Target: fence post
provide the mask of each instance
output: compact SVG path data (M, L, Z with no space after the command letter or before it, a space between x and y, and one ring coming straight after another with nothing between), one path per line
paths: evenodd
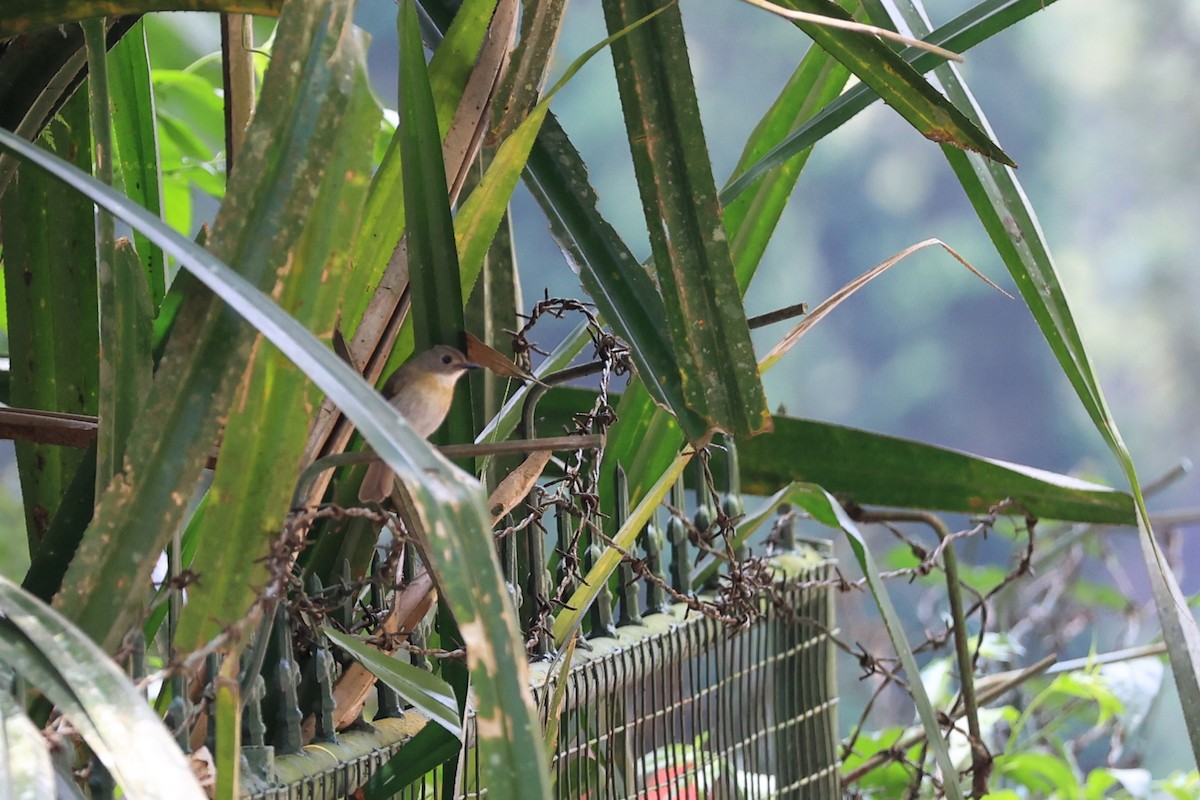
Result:
M640 606L640 591L632 564L627 559L623 559L618 570L619 578L621 582L619 600L620 600L618 625L623 626L642 623L642 616ZM629 517L629 497L626 472L618 465L615 475L616 511L615 527L619 529Z

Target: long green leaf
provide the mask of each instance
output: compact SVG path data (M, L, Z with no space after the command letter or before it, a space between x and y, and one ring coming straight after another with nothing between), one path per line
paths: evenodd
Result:
M363 217L362 234L357 241L351 259L355 271L351 281L363 288L362 292L350 292L346 299L342 325L350 336L357 330L372 295L403 235L406 222L403 194L403 175L399 128L390 141L372 183ZM462 4L446 32L451 44L445 48L438 46L429 64L430 85L433 92L440 133L444 136L455 113L476 55L485 36L497 0L469 0ZM411 333L396 348L395 359L398 364L412 353Z
M137 337L141 317L148 323L149 309L136 302L137 292L119 292L118 284L129 258L117 264L115 221L111 214L102 211L96 214L95 236L100 328L97 458L96 493L100 493L120 467L127 437L149 378L148 341L139 349ZM87 83L92 137L92 173L103 183L113 185L113 137L107 63L107 48L104 19L90 19L83 22L89 74Z
M130 798L201 798L205 796L191 771L190 765L167 729L146 703L141 693L118 668L81 630L5 578L0 577L0 604L5 620L27 638L31 651L39 654L57 678L39 686L57 706L74 711L67 717Z
M1195 758L1200 764L1200 629L1173 573L1155 539L1133 461L1108 408L1080 336L1038 220L1014 172L990 162L978 160L957 150L943 149L946 156L1055 355L1062 369L1128 480L1137 509L1139 538ZM936 72L951 97L970 110L983 126L988 124L956 69L947 65ZM892 20L922 34L928 27L922 7L916 2L889 3Z
M552 113L548 113L528 160L526 183L549 219L551 232L606 322L629 347L639 375L653 399L677 415L690 438L702 439L708 429L707 422L688 407L667 329L665 305L651 279L609 223L598 212L596 195L588 182L586 166Z
M631 500L637 503L674 457L683 438L674 420L647 395L643 386L634 379L623 394L618 409L618 422L610 428L603 475L604 485L610 485L618 462L626 472ZM753 190L725 209L725 227L728 234L739 292L745 292L806 159L803 153L756 184ZM751 162L773 146L799 121L809 117L839 91L850 73L823 50L814 46L806 55L796 73L748 140L740 163Z
M612 53L628 137L658 278L686 403L707 420L712 429L692 443L704 444L714 428L743 438L769 428L769 416L719 207L679 9L673 0L607 0L603 4L609 32L614 33L654 11L662 11L656 19L612 43Z
M626 472L631 499L636 504L676 455L683 438L673 418L652 401L639 381L633 380L623 394L618 409L618 422L610 429L602 479L603 485L610 485L618 462ZM744 294L806 158L801 156L759 183L737 203L726 209L725 225L730 241L738 288ZM812 47L797 72L750 137L742 157L743 162L756 158L757 154L772 147L799 120L805 119L837 93L849 72L820 48ZM607 494L602 497L609 515L613 510Z
M768 496L790 482L814 483L857 504L982 514L1006 498L1017 504L1014 513L1027 513L1040 519L1123 525L1136 525L1136 507L1130 494L1060 474L913 441L824 422L775 415L773 433L738 442L741 489L746 495ZM568 423L572 415L593 406L595 391L560 386L547 394L538 407L544 425L552 429ZM617 409L625 408L623 394Z
M749 494L765 494L791 480L813 482L856 503L980 514L1007 498L1016 504L1015 513L1025 513L1043 519L1131 525L1137 520L1132 496L1070 477L921 443L821 422L777 416L775 433L739 443L742 487Z
M144 266L128 239L116 241L111 268L111 291L101 293L101 358L97 482L97 493L104 487L123 461L128 438L136 423L141 404L152 382L153 358L153 306ZM105 463L110 474L103 473Z
M865 83L859 83L831 102L809 121L791 133L751 165L739 165L736 175L721 192L721 201L727 205L769 171L783 164L813 145L879 99L879 95ZM1058 0L986 0L926 36L927 41L957 52L963 52L1030 15L1045 8ZM941 58L925 50L910 47L900 54L917 72L925 73L942 62Z
M183 653L199 647L227 625L248 615L261 587L271 581L266 559L288 512L312 418L321 397L306 376L273 347L259 339L226 425L216 473L206 498L207 512L194 534L199 542L196 559L189 568L202 578L191 587L175 638L175 647ZM380 115L371 95L357 37L349 33L341 42L355 65L348 96L338 111L341 124L329 143L326 169L304 231L295 244L286 275L281 276L273 294L280 305L304 325L327 340L335 324L347 267L347 253L354 238L370 174L370 140ZM230 530L241 531L240 536L228 536ZM260 476L247 482L246 475Z
M589 48L572 62L552 88L544 94L528 115L501 144L492 157L484 177L462 206L455 218L455 229L463 286L473 285L482 268L484 258L507 207L518 180L527 163L553 98L593 56L659 14L663 8L639 18Z
M388 686L443 729L461 741L463 732L454 690L447 683L426 670L420 669L402 660L397 655L389 655L369 646L361 639L324 626L321 631L335 644L344 649Z
M734 172L740 174L774 148L794 130L802 125L839 96L849 77L849 71L821 48L813 46L808 51L778 97L757 125L747 141ZM739 290L744 294L770 241L788 199L811 152L811 148L798 152L755 183L752 189L725 205L723 212Z
M446 31L446 35L436 49L429 65L429 84L434 101L440 134L444 137L450 126L486 35L497 6L497 0L469 0L460 4L454 14L453 21Z
M455 344L465 351L464 299L449 202L441 133L419 30L415 5L410 0L402 5L399 21L401 83L401 124L398 131L402 161L406 166L403 176L410 282L412 288L414 341L419 352L438 344ZM472 441L474 433L470 403L460 393L440 434L446 441Z
M448 607L466 643L472 684L478 693L477 726L479 748L487 785L499 796L548 796L546 757L539 746L528 688L526 662L515 611L508 594L488 526L480 527L475 517L472 524L445 524L426 526L425 554ZM440 140L414 3L406 0L400 14L401 71L404 76L401 145L405 165L404 193L407 212L410 273L415 307L414 324L417 342L423 346L459 340L464 329L462 295L452 220L450 214ZM470 441L473 436L469 401L452 409L448 434L452 441Z
M159 159L156 120L144 21L139 20L109 53L110 92L115 144L114 166L124 193L153 213L161 214ZM134 233L134 246L143 267L153 311L157 313L165 293L166 267L161 250L139 233Z
M90 203L33 168L26 167L0 200L0 216L3 220L5 283L10 351L22 355L12 362L11 404L18 406L70 413L97 414L98 372L98 325L95 236L95 215ZM18 441L16 449L31 554L36 551L81 460L80 453L58 447ZM63 110L62 115L49 125L40 146L90 172L90 139L86 93L79 93Z
M869 86L925 137L936 142L979 153L990 159L1011 167L1017 166L988 134L943 96L882 40L844 30L798 21L797 26L851 70L863 83ZM783 0L783 5L805 12L851 21L851 16L831 0Z
M122 465L127 441L152 378L152 320L166 280L161 251L135 232L135 237L146 256L144 262L127 239L109 242L114 226L111 214L98 214L98 277L100 297L100 352L99 435L97 441L97 495ZM93 107L94 173L107 183L119 176L128 196L157 213L159 209L156 140L148 61L143 28L139 26L124 37L114 58L105 58L102 20L84 21L85 37L94 26L94 42L89 40L89 93ZM109 60L117 67L115 80L110 79ZM119 149L124 159L115 158Z

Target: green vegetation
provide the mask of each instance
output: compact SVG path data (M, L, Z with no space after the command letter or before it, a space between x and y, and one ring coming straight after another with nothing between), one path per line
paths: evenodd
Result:
M400 477L396 514L426 566L425 593L404 608L420 619L439 590L437 647L466 652L431 674L378 664L368 645L331 625L326 635L437 720L409 744L374 791L393 790L440 767L453 777L469 684L481 769L493 798L553 796L544 731L528 697L527 640L493 537L505 524L492 508L514 463L477 452L454 464L397 418L372 385L413 354L442 342L468 350L468 332L545 380L580 357L600 362L600 387L549 387L535 419L544 437L585 412L604 442L586 461L537 467L575 492L566 505L605 547L532 646L567 649L677 479L724 442L736 442L749 514L716 515L731 552L747 545L775 508L791 507L819 534L844 541L870 597L871 642L838 642L872 678L861 723L846 732L845 789L867 796L1023 797L1196 796L1196 772L1167 775L1106 764L1144 721L1168 660L1194 757L1200 757L1200 630L1154 531L1142 484L1099 384L1046 237L1013 165L1022 152L1002 148L956 65L922 45L804 19L795 23L813 43L803 54L778 53L795 70L751 132L731 148L713 137L686 21L715 10L660 0L603 0L605 32L568 67L552 58L561 29L575 19L563 0L402 0L395 15L398 97L379 100L351 1L55 2L0 13L0 193L9 433L17 442L28 559L22 587L0 584L0 665L39 693L2 694L8 787L41 796L58 768L45 757L37 729L60 711L129 796L201 796L166 730L119 672L140 633L164 684L154 706L166 710L210 652L225 656L214 701L216 797L235 796L242 699L237 657L262 661L249 636L296 590L369 574L379 514L344 523L324 511L352 508L363 467L342 453L370 447ZM812 148L881 99L946 162L1054 359L1124 480L1122 488L780 412L771 415L766 388L786 353L856 291L894 301L874 278L927 244L957 272L981 264L919 230L863 278L810 299L811 276L759 273L797 182L822 163ZM857 20L966 54L1052 4L1042 0L983 0L932 31L920 2L785 0L785 8L843 21ZM555 103L594 103L574 82L611 56L617 88L589 110L621 123L638 195L611 220L595 189L607 180L554 114ZM1135 532L1156 612L1157 635L1131 630L1127 648L1057 665L1051 649L1097 633L1097 619L1135 618L1136 597L1087 573L1115 525ZM488 374L461 392L434 443L501 442L514 436L522 401L544 387ZM520 288L564 280L517 264L528 225L511 227L511 203L522 179L572 274L563 298L525 307ZM172 26L154 11L220 12L221 51L182 59L191 18ZM520 315L583 320L535 364ZM746 311L750 295L783 309L810 300L806 316L783 336ZM105 712L125 710L156 731L133 752ZM151 746L175 772L157 787L135 767ZM913 609L923 597L939 608L941 628L920 641ZM165 551L179 579L155 589L150 576ZM883 696L901 710L880 724L866 713ZM901 538L895 547L866 527L878 522ZM850 226L847 239L870 240L869 226ZM702 562L697 586L721 564Z

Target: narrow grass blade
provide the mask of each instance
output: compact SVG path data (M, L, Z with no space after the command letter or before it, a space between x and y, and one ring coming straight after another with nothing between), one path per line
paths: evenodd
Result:
M371 647L359 638L345 634L324 626L321 631L334 643L346 651L387 685L443 729L461 741L463 732L455 693L449 684L430 673L402 661L398 656L385 654Z
M61 587L62 580L86 529L92 518L95 504L96 448L94 442L83 454L73 476L65 487L62 499L50 524L32 553L30 566L22 583L22 588L49 603Z
M740 165L736 175L721 192L721 201L727 205L769 171L785 163L797 154L806 150L880 98L868 84L860 83L833 100L810 120L791 133L751 165ZM964 52L1017 22L1045 8L1058 0L985 0L930 34L926 39L958 52ZM943 62L937 56L910 48L901 53L901 57L922 74Z
M486 368L472 371L467 377L474 406L475 419L481 422L492 420L499 412L510 390L515 389L531 377L501 353L512 340L507 332L519 328L519 314L524 310L511 219L506 212L501 218L484 259L478 278L474 282L465 307L466 326L469 333L467 359ZM476 351L475 341L482 344L489 354L496 354L509 370L502 370L500 364L485 367Z
M161 180L156 119L144 21L139 20L109 53L110 92L115 144L114 164L117 177L126 195L153 213L161 215L160 184ZM165 293L166 267L161 249L155 246L141 234L134 232L134 246L143 268L153 312L157 313Z

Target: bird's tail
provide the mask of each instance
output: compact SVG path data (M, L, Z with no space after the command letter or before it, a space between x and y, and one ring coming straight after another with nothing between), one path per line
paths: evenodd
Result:
M393 480L393 472L384 462L375 462L370 465L360 486L358 497L361 502L381 502L390 496Z

